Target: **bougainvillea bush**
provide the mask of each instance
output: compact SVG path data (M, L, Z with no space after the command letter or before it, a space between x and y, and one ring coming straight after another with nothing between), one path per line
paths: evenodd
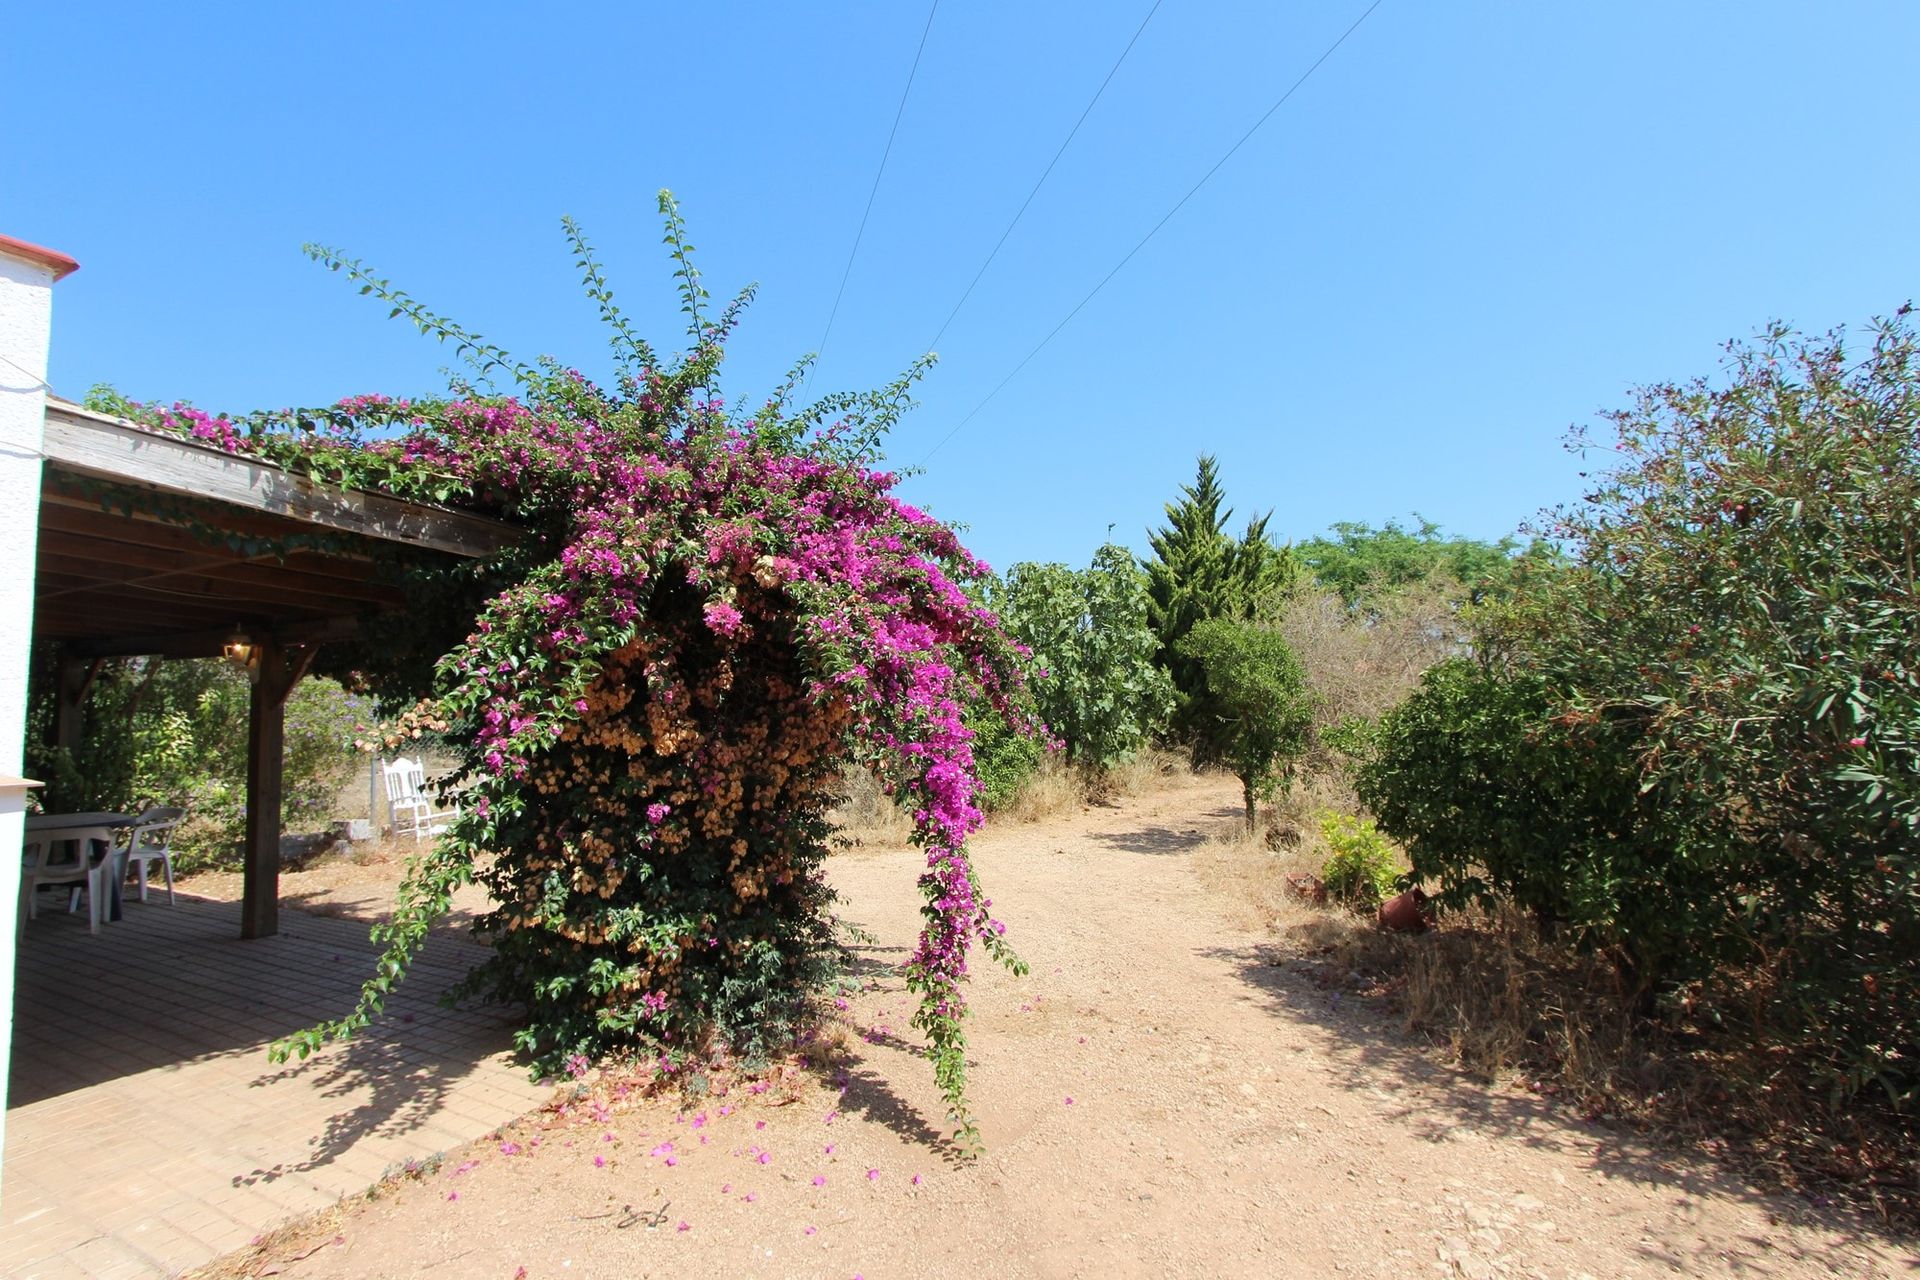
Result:
M798 1029L837 958L824 866L833 782L841 768L864 763L909 802L924 864L924 928L905 970L937 1076L964 1137L974 1137L964 1101L963 985L972 941L1018 969L968 863L964 842L980 823L975 762L961 706L987 704L1024 729L1016 647L963 588L987 572L947 527L891 495L894 477L865 464L902 410L919 365L882 391L791 406L799 372L760 407L730 414L713 388L725 341L752 291L712 314L670 197L661 197L692 347L667 361L631 332L577 228L567 224L588 288L612 330L616 373L607 386L552 361L528 368L328 250L309 251L460 352L481 376L511 376L512 395L462 387L435 401L356 397L328 409L218 419L186 409L163 415L180 430L335 480L456 502L515 521L527 534L501 563L512 567L441 659L418 720L444 730L461 754L462 817L408 876L394 921L375 934L387 950L353 1014L279 1046L302 1055L374 1015L457 886L478 877L499 905L477 925L494 949L467 989L527 1007L521 1043L542 1070L621 1047L680 1055L764 1055Z

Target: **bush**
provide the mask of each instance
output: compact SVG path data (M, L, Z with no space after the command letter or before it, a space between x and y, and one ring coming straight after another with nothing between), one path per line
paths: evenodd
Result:
M244 838L249 687L245 676L222 660L117 659L102 666L85 703L81 746L72 754L33 744L28 757L50 782L43 802L50 811L135 811L155 804L182 805L190 814L174 836L178 870L237 867ZM357 730L371 720L372 708L331 679L311 676L296 686L286 705L282 823L291 831L325 822L358 758L353 745ZM43 736L51 720L52 688L49 680L35 680L35 726ZM35 665L35 676L51 675L49 660Z
M488 373L512 377L512 395L479 394L462 378L440 399L355 396L328 408L250 415L241 425L180 409L156 422L348 484L466 504L529 530L485 570L448 566L449 582L506 581L489 599L426 596L452 612L421 621L428 634L461 636L439 659L417 717L445 726L466 788L459 818L409 869L392 919L375 932L385 949L351 1013L277 1044L282 1058L368 1026L462 884L481 880L496 906L478 922L493 951L465 988L527 1010L517 1043L549 1072L616 1049L703 1063L729 1053L750 1061L790 1048L844 961L824 867L836 794L850 769L870 767L909 811L923 904L921 937L902 969L934 1078L966 1143L978 1141L965 1101L965 982L972 945L1020 972L964 848L980 823L978 767L964 713L988 705L1026 730L1018 649L967 591L989 572L948 528L893 496L894 476L874 466L881 438L906 408L924 360L880 390L793 404L805 363L770 396L729 412L716 381L725 346L753 292L712 309L671 196L660 200L690 339L687 350L664 360L622 315L579 229L566 225L588 291L614 335L614 376L599 383L553 359L525 365L328 249L309 251ZM384 690L422 679L416 645L410 665L372 673Z
M1332 852L1324 864L1321 875L1329 896L1359 910L1372 910L1394 892L1399 878L1399 869L1392 846L1379 832L1372 820L1328 812L1321 820L1321 832Z
M1031 736L1015 732L1008 728L1004 719L988 710L978 712L970 711L966 722L974 732L973 751L979 778L978 802L984 811L993 812L1004 810L1012 804L1041 767L1047 756L1047 748Z
M1571 547L1572 565L1518 577L1516 604L1489 617L1480 669L1451 663L1386 723L1360 788L1387 831L1406 842L1417 868L1467 892L1483 881L1624 950L1646 984L1682 995L1691 1013L1767 1045L1837 1100L1871 1087L1896 1109L1912 1105L1920 1078L1920 860L1920 599L1913 574L1920 537L1920 378L1913 325L1905 308L1857 354L1837 334L1809 340L1776 325L1757 343L1731 346L1726 381L1645 387L1612 421L1611 463L1581 506L1556 512L1547 533Z
M1543 928L1564 930L1584 946L1615 949L1634 972L1658 973L1686 951L1699 928L1691 910L1678 905L1714 897L1712 872L1686 863L1661 806L1638 792L1632 727L1618 724L1570 725L1552 720L1553 699L1540 679L1471 659L1455 658L1431 668L1410 698L1382 718L1355 773L1356 792L1386 832L1406 846L1415 879L1437 884L1436 899L1446 909L1507 899L1530 911Z

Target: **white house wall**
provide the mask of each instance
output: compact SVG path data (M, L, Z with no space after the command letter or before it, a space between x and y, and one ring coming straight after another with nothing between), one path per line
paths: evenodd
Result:
M34 611L35 567L54 265L19 255L0 244L0 1196L4 1196L5 1089L10 1064L20 869L25 790L20 783L25 732L28 655Z

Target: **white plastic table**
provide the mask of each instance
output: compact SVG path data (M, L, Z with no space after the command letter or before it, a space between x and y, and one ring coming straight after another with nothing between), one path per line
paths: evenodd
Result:
M25 823L25 831L49 839L50 843L80 840L82 832L102 828L130 828L138 822L135 815L104 812L27 815ZM114 922L122 920L121 882L124 878L124 865L113 879L107 919ZM91 860L92 854L89 849L85 855Z

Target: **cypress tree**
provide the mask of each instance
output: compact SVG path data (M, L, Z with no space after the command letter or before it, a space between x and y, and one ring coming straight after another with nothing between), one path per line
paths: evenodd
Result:
M1275 544L1266 533L1271 511L1250 520L1238 541L1224 532L1233 513L1226 506L1216 458L1203 454L1198 458L1195 480L1182 488L1179 500L1165 505L1167 527L1148 533L1153 556L1146 564L1151 621L1159 643L1159 661L1171 674L1179 699L1173 728L1182 739L1194 738L1193 702L1203 689L1203 676L1195 660L1181 652L1180 643L1198 622L1215 618L1245 621L1265 617L1290 590L1298 572L1291 549Z

